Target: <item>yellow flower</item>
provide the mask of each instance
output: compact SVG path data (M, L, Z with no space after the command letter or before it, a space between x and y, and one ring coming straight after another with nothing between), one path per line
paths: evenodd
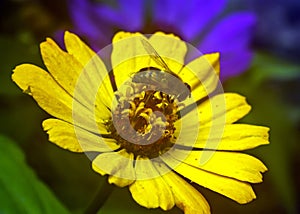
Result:
M93 169L102 175L108 174L108 181L120 187L128 186L134 200L142 206L149 208L161 208L166 211L176 205L187 213L209 213L210 209L206 200L192 185L180 176L232 199L241 204L248 203L256 197L250 183L262 183L262 175L267 169L261 161L249 155L238 152L269 143L267 127L234 123L251 111L243 96L233 93L222 93L219 82L219 53L214 53L201 56L186 64L184 60L188 50L187 45L177 37L159 32L148 38L138 33L118 32L113 39L111 58L106 64L99 56L105 54L107 50L97 55L73 33L65 32L66 51L61 50L53 40L48 39L41 44L41 53L45 64L49 72L30 64L23 64L15 68L12 78L18 86L35 99L40 107L56 118L47 119L43 123L43 128L49 135L50 141L65 149L75 152L99 152L98 156L92 160ZM109 62L111 62L113 72L109 72Z

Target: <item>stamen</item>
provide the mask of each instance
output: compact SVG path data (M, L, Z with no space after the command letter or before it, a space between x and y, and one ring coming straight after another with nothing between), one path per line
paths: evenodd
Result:
M139 156L151 158L155 158L169 150L174 145L176 138L174 135L175 131L174 123L178 118L177 113L178 107L171 96L159 91L151 90L145 90L145 86L136 84L134 87L132 85L128 85L125 91L125 94L119 93L118 105L113 110L113 117L111 121L105 123L108 130L117 141L119 145L129 153L133 153L135 157Z

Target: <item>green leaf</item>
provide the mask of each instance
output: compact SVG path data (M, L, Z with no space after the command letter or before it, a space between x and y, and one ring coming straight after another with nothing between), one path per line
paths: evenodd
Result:
M12 96L15 95L20 95L21 91L11 79L11 75L14 68L18 65L24 63L31 63L41 65L41 58L39 53L39 49L38 42L34 41L31 34L25 32L25 33L10 37L1 35L0 38L0 66L1 64L0 73L0 95Z
M50 191L48 187L39 180L30 167L26 164L24 155L14 142L7 138L0 135L0 168L1 172L0 177L0 213L10 214L11 213L22 213L26 214L39 213L47 214L58 213L62 214L69 213L60 202L56 199L54 194Z
M256 148L253 152L264 162L269 169L265 176L270 176L273 187L270 191L273 198L269 201L279 200L274 196L279 196L280 201L278 203L286 209L288 213L295 213L296 195L291 168L292 158L294 157L298 133L294 126L293 121L290 119L291 109L278 94L278 92L271 86L275 79L264 79L265 81L258 82L252 81L255 75L259 75L259 72L265 70L262 68L257 68L259 71L250 69L250 73L246 73L237 78L233 78L226 83L226 91L232 91L240 93L247 97L247 100L252 107L251 112L242 121L246 123L261 125L266 126L270 128L270 145ZM265 65L266 68L276 67L274 65ZM280 72L278 70L278 73L270 76L279 76ZM288 70L288 68L280 67L284 70ZM267 77L267 70L264 77ZM282 86L278 85L276 86L280 88ZM262 77L257 77L258 79Z
M268 79L275 79L286 80L300 76L300 65L292 63L280 58L261 52L256 52L253 63L251 69L251 80L255 82L256 83L260 83L265 80Z

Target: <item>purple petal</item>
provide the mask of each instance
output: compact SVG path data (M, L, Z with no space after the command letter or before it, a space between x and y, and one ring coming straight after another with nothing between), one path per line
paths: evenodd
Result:
M217 51L221 49L222 50L230 51L234 50L238 48L243 48L248 46L251 39L253 35L254 28L256 23L256 16L252 13L241 12L239 13L235 13L225 18L221 21L207 34L198 47L200 48L200 51L207 52Z
M145 1L137 0L119 0L119 6L120 10L119 10L122 14L125 21L121 23L123 23L122 27L127 27L127 30L132 31L139 30L143 27L144 21L145 16L146 18L145 7Z
M153 19L155 23L162 23L165 25L171 25L176 27L179 31L181 35L184 39L189 41L193 39L202 32L215 17L223 10L225 6L226 0L212 0L208 1L202 0L191 0L187 1L177 0L155 0L153 7Z
M104 24L101 16L102 15L95 12L95 8L96 8L93 4L88 1L80 0L74 0L69 2L69 9L70 13L74 26L74 31L80 35L83 36L87 37L92 44L94 44L98 40L104 41L108 41L107 34L111 33L103 30L105 29ZM100 8L103 5L99 5Z
M177 20L178 21L179 21L179 17L178 16L180 13L180 11L183 7L184 1L170 0L154 0L153 3L153 21L157 23L162 22L175 24Z
M72 16L73 23L78 30L86 33L93 36L98 35L100 32L99 28L95 27L96 20L99 19L98 15L96 14L93 18L92 15L93 8L92 6L88 1L80 0L69 1L69 7L71 18Z
M61 48L65 50L66 48L65 49L64 38L65 30L60 29L56 31L53 36L55 41Z
M235 51L237 52L231 53L224 53L223 55L221 51L220 62L221 68L220 75L221 81L224 81L229 78L235 76L237 76L247 69L251 64L253 57L253 53L251 50L244 49L240 50Z
M144 8L145 10L144 3L146 2L139 0L120 0L118 1L118 5L115 9L107 5L101 5L101 7L95 7L95 11L99 14L101 14L101 17L113 26L116 26L120 28L123 28L123 30L131 31L135 31L139 30L143 27L145 14Z
M217 24L205 37L198 46L199 50L204 53L221 52L221 69L223 73L222 75L224 78L241 73L248 68L251 59L251 55L249 49L249 45L253 35L253 31L256 23L256 18L254 14L245 12L238 12L240 13L235 13L227 17Z
M115 31L121 28L128 31L134 31L138 30L142 27L143 23L144 11L144 6L143 1L137 0L119 0L116 8L100 3L94 3L89 1L81 0L74 0L69 2L69 9L70 13L74 26L74 31L80 35L87 38L91 44L94 49L98 49L103 47L105 45L109 44L112 38Z

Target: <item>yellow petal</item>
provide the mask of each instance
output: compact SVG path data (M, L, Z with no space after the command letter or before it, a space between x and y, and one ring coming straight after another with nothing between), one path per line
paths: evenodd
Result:
M73 95L74 89L77 82L79 76L83 69L83 67L75 58L75 57L67 53L60 49L58 45L51 39L47 37L46 41L41 43L40 46L42 57L45 64L48 70L53 77L70 95Z
M113 42L113 48L111 56L112 67L114 72L114 77L118 88L131 78L132 74L139 71L141 69L149 66L151 59L147 54L141 42L142 39L147 39L142 34L138 33L120 32L114 35Z
M177 74L183 66L186 53L187 53L187 47L185 43L176 36L172 34L166 34L162 32L157 32L149 38L149 42L166 63L171 70L173 72Z
M96 93L100 85L99 91L102 92L97 94L97 104L99 107L99 103L104 103L108 108L111 104L113 96L113 90L109 79L108 74L106 67L100 57L93 51L77 36L67 31L65 34L65 43L67 51L71 55L81 64L84 69L81 73L80 79L78 81L76 85L77 90L82 90L86 88L90 88L90 91L85 91L84 98L95 98ZM78 85L81 84L82 88Z
M108 178L109 185L110 184L114 184L118 186L119 187L125 187L130 185L135 182L134 180L118 177L113 175L109 175ZM92 165L94 170L98 173L103 176L107 174L108 173L99 168L93 165Z
M176 206L183 210L185 214L193 214L197 213L202 214L209 214L210 212L210 208L208 203L201 193L199 192L182 178L172 171L162 176L163 180L168 184L172 191L175 200ZM161 169L161 164L160 168L157 164L156 167L159 168L163 171L166 169Z
M56 119L48 119L43 122L43 129L47 132L49 136L49 140L62 148L69 150L73 152L93 151L98 152L106 152L114 150L120 147L114 142L108 139L102 138L100 136L78 127L75 128L74 125L64 121ZM106 131L105 127L102 127L102 133L106 135Z
M201 127L199 123L199 114L197 111L197 107L198 106L194 105L194 108L184 116L180 118L180 120L175 121L174 126L175 124L175 131L174 135L176 136L176 144L181 145L192 148L194 145L200 133Z
M236 121L244 116L250 111L251 107L247 103L244 97L240 95L233 93L223 93L215 96L202 102L199 106L191 111L185 115L179 120L175 122L176 129L175 133L178 137L177 144L183 144L186 146L193 146L193 145L199 135L198 141L206 141L211 143L207 146L211 149L217 149L218 143L219 141L215 139L220 139L223 135L225 125L230 124Z
M223 93L215 96L202 102L197 108L192 110L186 114L179 120L175 122L176 130L176 136L180 136L183 140L186 146L193 146L194 141L195 141L193 136L198 135L205 136L208 140L208 136L212 136L215 138L221 138L224 128L225 124L229 124L235 122L246 115L250 111L251 107L247 103L245 97L238 94L230 93ZM184 123L183 128L181 123ZM182 142L176 141L180 144Z
M102 120L105 119L107 119L106 120L111 118L111 112L114 95L114 94L111 88L110 78L109 75L107 75L100 81L102 81L100 86L98 85L94 88L96 91L96 92L93 97L94 105L93 107L95 107L95 116L97 119L101 118ZM87 71L92 70L88 68L90 66L87 66ZM99 81L98 84L100 83Z
M85 66L91 59L93 57L97 54L92 50L76 35L67 31L66 30L64 37L64 41L66 48L67 52L71 55L72 55L80 62L82 66ZM100 58L99 61L99 65L103 65L103 63Z
M266 171L267 169L261 161L254 157L246 154L233 152L209 151L191 151L187 158L183 162L195 167L211 172L228 177L234 178L239 180L253 183L257 183L262 182L262 177L261 173ZM206 164L201 164L200 159L205 155L211 158L204 163ZM180 161L182 160L178 153L172 153L171 155L175 158ZM206 153L210 153L212 154L204 154Z
M111 175L109 175L108 180L108 181L110 184L114 184L118 186L119 187L124 187L129 185L133 183L135 181L131 179L122 178L117 176Z
M118 186L123 187L131 184L135 181L136 177L135 176L135 172L133 166L134 159L133 158L133 154L129 154L124 150L120 150L122 151L114 152L104 153L97 156L93 161L92 166L94 170L102 175L107 174L109 174L109 183L113 183L117 185Z
M191 94L193 99L197 101L205 97L209 94L215 90L219 82L219 73L220 69L219 60L219 53L214 53L212 54L206 54L192 61L183 67L183 68L178 74L182 81L189 84L191 88L192 92Z
M178 173L191 180L191 181L203 186L234 200L241 204L247 203L251 201L256 198L255 194L250 184L234 179L226 177L203 170L189 165L184 163L179 162L169 155L165 154L167 155L161 158L169 165L179 164L174 170Z
M269 144L269 133L268 135L269 128L260 126L244 124L231 124L218 126L218 125L211 127L199 127L198 132L195 127L191 124L186 126L182 132L176 130L176 134L181 136L176 142L176 144L195 148L217 150L238 151L245 150L254 148L258 146L263 145Z
M41 52L44 63L50 73L57 82L66 92L72 96L88 109L93 112L94 108L94 103L97 92L100 85L103 82L99 72L103 71L104 75L107 73L106 70L101 61L97 60L97 56L92 58L91 57L91 62L84 66L72 55L61 50L57 44L49 38L44 42L40 44ZM108 118L110 113L108 109L102 104L98 104L99 108L103 109L102 111L103 117ZM66 41L68 41L68 46L70 46L69 42L73 39L66 34ZM109 106L111 102L105 105Z
M143 40L149 43L155 51L163 60L167 65L174 73L178 73L181 68L182 68L186 51L185 43L178 38L173 35L169 34L157 33L152 36L148 39L140 33L130 33L120 32L115 35L113 42L113 49L111 58L117 87L119 88L127 81L133 76L133 74L141 70L142 68L153 67L160 69L165 70L161 63L157 63L157 60L153 60L153 54L148 52L143 44Z
M198 138L194 145L195 148L201 148L223 150L229 150L236 151L250 149L257 147L257 146L269 144L268 137L269 139L269 133L268 135L269 128L265 127L245 124L229 124L224 127L220 127L216 126L216 127L201 128L199 133ZM218 129L223 130L222 135L218 135L214 136L210 134L213 129Z
M150 160L146 160L144 159L142 164L139 163L141 159L139 157L136 162L137 163L136 168L137 175L137 179L129 188L133 198L138 204L147 208L156 208L160 207L164 210L169 210L175 205L173 195L170 188L154 167ZM145 171L145 173L154 174L158 176L151 179L144 179L145 175L144 176L142 172L141 178L140 180L138 172L141 171ZM140 166L143 169L139 169Z
M91 110L86 108L75 100L63 89L56 82L49 73L38 67L30 64L24 64L16 67L12 76L13 81L15 81L17 85L36 100L40 107L53 116L62 120L72 123L75 118L76 125L83 128L95 133L99 133L99 129L94 118L94 114Z
M201 126L206 126L226 123L227 124L233 123L237 121L246 115L251 110L251 106L246 103L246 98L238 94L232 93L223 93L225 94L220 94L213 97L205 101L198 106L199 117Z
M13 81L26 93L32 96L42 108L50 114L58 118L71 122L72 120L72 97L63 90L47 72L40 68L36 66L29 64L23 64L15 68L12 77Z

